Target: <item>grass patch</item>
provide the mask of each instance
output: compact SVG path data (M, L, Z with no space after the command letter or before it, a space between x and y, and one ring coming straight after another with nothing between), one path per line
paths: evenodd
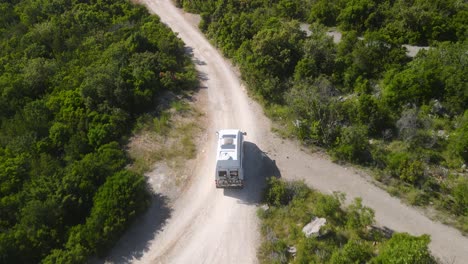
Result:
M171 108L175 110L177 112L182 113L189 112L191 109L190 105L186 102L182 100L176 100L178 101L173 101L171 104Z
M153 129L155 133L163 135L167 134L168 130L169 132L170 124L170 116L168 112L164 112L159 115L161 116L155 117L153 119Z
M196 144L194 135L198 134L203 129L200 125L200 119L203 115L191 106L187 101L181 99L171 102L170 108L154 116L146 115L140 118L137 123L134 130L134 135L131 139L128 148L128 153L133 161L130 169L139 173L144 173L150 170L155 163L163 160L168 161L172 164L181 164L184 160L196 158Z

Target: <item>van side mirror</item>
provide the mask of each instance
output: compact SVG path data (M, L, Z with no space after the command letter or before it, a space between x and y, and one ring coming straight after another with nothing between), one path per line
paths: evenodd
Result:
M247 132L245 132L241 133L245 136L247 135Z

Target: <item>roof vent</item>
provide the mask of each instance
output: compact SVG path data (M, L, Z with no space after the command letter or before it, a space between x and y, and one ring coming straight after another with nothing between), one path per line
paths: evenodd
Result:
M223 145L232 145L234 142L233 138L223 138Z

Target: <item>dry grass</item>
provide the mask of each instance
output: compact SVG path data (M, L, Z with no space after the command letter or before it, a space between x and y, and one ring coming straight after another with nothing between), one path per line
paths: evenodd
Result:
M128 155L132 158L133 162L129 168L133 171L144 174L152 169L155 163L164 161L172 167L178 167L178 164L183 164L186 160L195 158L196 154L196 139L202 131L201 120L203 115L195 106L184 99L179 99L172 102L169 109L164 111L157 116L147 117L140 121L139 128L132 137L128 145Z

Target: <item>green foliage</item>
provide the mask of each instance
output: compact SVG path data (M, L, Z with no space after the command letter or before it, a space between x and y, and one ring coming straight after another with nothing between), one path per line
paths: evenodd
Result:
M362 205L362 199L360 198L355 198L353 204L349 205L348 208L348 219L346 225L351 228L354 229L361 230L370 225L374 223L374 210L371 209Z
M261 96L266 99L274 102L281 101L281 96L285 89L285 87L281 82L293 74L297 63L302 55L301 45L305 35L299 28L298 23L292 22L283 22L279 20L270 20L268 26L256 33L251 41L245 41L240 48L237 56L240 62L242 75L251 88Z
M16 156L7 149L6 150L0 149L0 195L3 197L12 194L17 193L21 188L23 183L28 177L27 173L29 165L26 154Z
M419 161L416 160L411 162L407 161L401 164L400 175L400 179L402 180L413 184L420 180L424 175L424 169L423 164Z
M336 21L340 11L340 1L318 0L313 5L311 9L307 20L310 22L318 22L327 26L332 26L336 25Z
M419 0L409 1L394 1L392 8L386 11L385 15L392 18L382 25L383 31L394 36L403 42L414 44L425 44L431 40L445 41L447 40L454 41L458 39L463 41L466 36L458 35L456 33L466 31L466 26L463 26L463 20L466 24L466 18L461 18L467 9L466 3L463 4L453 0L439 0L430 2Z
M130 222L136 215L144 210L148 201L146 194L144 176L127 171L121 171L107 178L105 183L99 189L94 197L93 207L84 227L87 234L92 237L85 238L89 244L89 249L99 254L103 254L105 250L114 244Z
M336 146L333 150L333 155L338 158L342 160L359 163L363 163L370 160L370 154L369 150L370 146L367 137L367 127L361 126L355 127L347 127L342 129L341 136L337 138Z
M331 195L317 195L316 203L317 203L313 210L314 215L327 218L329 221L333 221L334 223L338 223L343 221L342 211L340 207L344 197L340 197L339 195L329 196Z
M430 240L429 235L423 235L419 237L413 237L406 233L402 233L398 234L394 234L391 239L386 242L382 247L379 256L372 260L371 263L410 263L425 264L436 263L434 259L430 254L428 247Z
M267 190L265 195L265 199L268 204L278 206L287 204L289 202L288 199L287 195L286 186L284 182L279 180L275 177L270 177L268 181Z
M339 133L339 123L341 120L339 113L339 103L334 96L337 92L336 89L330 81L324 77L319 77L311 83L309 81L298 83L286 94L286 101L291 110L294 115L295 119L299 121L296 125L298 136L305 141L311 141L320 145L329 146L333 144Z
M303 16L302 12L305 10L302 7L300 2L292 0L279 0L277 5L275 9L279 16L298 19L299 18Z
M292 201L292 200L299 201L303 200L307 198L310 192L309 188L302 182L285 182L275 177L270 177L267 183L267 187L264 196L265 201L270 205L277 206L286 205Z
M464 162L464 163L468 163L468 110L466 110L463 115L457 123L457 128L453 132L453 134L449 137L449 141L448 150L453 157L457 158L461 158Z
M388 154L386 160L386 170L393 176L397 177L399 176L404 165L402 164L406 164L409 163L410 155L406 152L399 152L395 151Z
M325 28L319 24L314 24L310 26L311 34L304 42L303 47L304 51L304 55L300 61L296 64L294 76L295 80L298 80L310 78L315 78L322 74L330 75L333 73L334 63L336 55L336 49L331 37L326 35Z
M286 191L291 186L299 186L302 191L291 196L289 204L278 204L266 210L259 209L259 215L261 222L262 243L260 247L258 256L261 263L334 263L338 264L357 263L434 263L428 249L429 237L425 235L420 237L414 237L404 233L403 234L395 233L389 241L380 229L370 227L374 222L374 210L362 205L361 198L356 198L352 204L347 207L343 205L344 198L341 194L325 195L309 189L303 183L287 182L275 179L274 183L267 186L266 193L275 192L281 184ZM328 223L320 228L320 236L305 237L301 229L315 217L325 217ZM287 252L289 246L294 246L297 250L294 256Z
M345 244L343 248L338 251L334 252L330 259L330 263L337 264L345 264L364 263L368 260L373 256L373 251L372 253L371 247L368 242L360 240L351 239Z
M143 177L123 170L129 162L122 147L136 119L143 113L154 110L154 103L161 93L169 90L176 92L196 86L196 73L184 50L184 44L154 16L150 16L144 7L134 5L127 1L99 1L25 0L0 3L1 16L0 21L0 231L0 263L84 263L91 254L102 254L122 233L133 218L145 208L147 200Z
M370 20L375 9L376 3L372 0L354 0L352 1L346 1L346 3L342 10L341 10L337 18L344 30L355 30L361 33L366 28L370 26Z
M153 120L154 127L154 131L158 133L159 134L166 134L168 130L170 124L169 123L169 115L167 112L163 112L159 117L155 117Z
M356 118L359 123L363 125L367 125L368 127L369 134L374 136L381 135L387 129L392 129L392 121L388 109L383 106L376 98L367 94L362 94L358 99Z
M391 71L386 74L384 81L385 86L384 93L385 99L394 109L398 109L407 103L415 104L418 106L429 103L432 99L437 99L453 114L461 114L468 102L468 94L466 93L464 77L467 70L463 67L468 55L462 51L467 49L468 41L459 43L441 43L436 47L415 58L404 70L399 72Z
M356 81L360 78L364 78L369 79L378 78L386 71L395 68L399 68L402 64L406 63L408 59L405 54L405 50L400 45L395 43L390 39L388 37L377 32L367 32L362 40L355 41L354 44L350 43L347 45L353 45L352 50L350 54L342 54L346 58L341 59L345 64L346 69L344 71L344 84L347 86L354 86Z
M457 181L455 185L452 190L452 194L454 199L454 206L453 210L456 214L468 216L468 179L464 178L465 177L460 177Z

